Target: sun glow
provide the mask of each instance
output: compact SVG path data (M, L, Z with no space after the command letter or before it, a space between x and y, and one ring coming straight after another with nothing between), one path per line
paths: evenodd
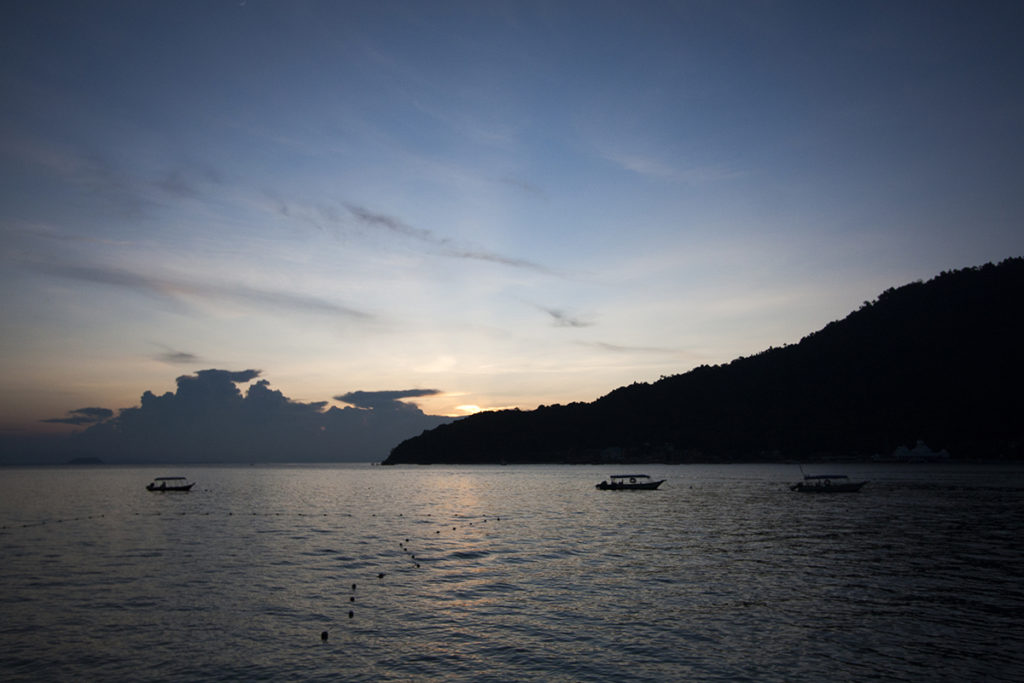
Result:
M466 405L462 405L456 406L456 409L463 412L468 415L477 413L481 411L481 409L478 405L472 404L468 404Z

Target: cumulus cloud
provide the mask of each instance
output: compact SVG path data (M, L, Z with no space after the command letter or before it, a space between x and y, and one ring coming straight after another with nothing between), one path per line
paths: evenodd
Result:
M427 415L414 405L402 403L401 399L438 394L433 388L390 391L353 391L337 397L351 407L328 407L328 401L303 402L292 400L276 389L256 369L232 370L210 368L177 377L175 391L158 395L145 390L138 406L121 409L118 413L104 408L82 408L68 412L70 416L46 421L88 427L53 446L51 456L64 458L94 456L109 462L322 462L383 460L395 445L422 432L453 420L448 417Z

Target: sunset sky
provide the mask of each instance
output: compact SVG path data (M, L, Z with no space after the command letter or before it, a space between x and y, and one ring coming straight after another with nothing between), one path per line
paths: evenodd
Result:
M295 401L316 402L359 391L403 391L428 414L461 415L481 409L593 400L615 388L790 343L855 309L888 287L1024 253L1024 2L772 2L347 1L57 2L38 0L0 5L0 430L72 430L72 426L40 422L88 407L116 410L139 404L141 393L174 391L176 377L209 368L260 371L272 388Z

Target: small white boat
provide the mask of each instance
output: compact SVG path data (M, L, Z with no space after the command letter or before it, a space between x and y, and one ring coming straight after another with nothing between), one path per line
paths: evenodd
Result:
M627 474L625 475L611 475L608 480L603 481L595 486L598 490L655 490L666 480L652 480L650 476L645 474Z
M147 490L153 492L189 492L194 485L194 482L189 483L186 477L157 477L151 483L146 486Z
M850 481L846 475L833 475L805 475L803 481L790 486L791 490L803 493L833 493L856 492L868 482L864 481Z

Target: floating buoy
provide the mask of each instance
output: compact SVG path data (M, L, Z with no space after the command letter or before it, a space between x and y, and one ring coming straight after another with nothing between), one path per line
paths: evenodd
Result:
M354 602L355 599L354 596L351 596L350 598L350 602Z
M354 591L355 591L357 586L356 585L354 582L351 587L353 592Z
M327 641L328 639L328 632L324 630L321 634L321 640L323 641Z
M378 576L379 579L381 579L385 577L385 574L383 573L379 573Z
M348 615L350 619L354 617L354 613L351 609L348 614Z

